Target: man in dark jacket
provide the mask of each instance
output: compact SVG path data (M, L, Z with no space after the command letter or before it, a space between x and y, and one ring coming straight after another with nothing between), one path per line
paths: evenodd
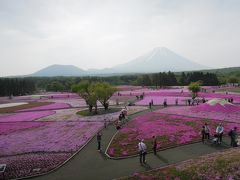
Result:
M101 139L102 135L99 131L97 134L98 150L99 151L101 151Z
M230 134L231 140L231 145L232 147L236 147L237 145L237 137L238 139L237 131L237 127L234 127L234 129L232 129Z

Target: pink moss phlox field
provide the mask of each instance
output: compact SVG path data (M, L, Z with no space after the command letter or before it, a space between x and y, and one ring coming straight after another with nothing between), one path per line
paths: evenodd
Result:
M120 94L123 96L130 95L134 96L138 96L144 93L145 96L166 96L183 97L189 97L192 95L187 91L189 90L181 89L167 89L153 90L145 88L141 89L132 91L120 91ZM117 93L114 94L117 95Z
M215 112L220 112L227 113L240 112L240 106L234 105L222 99L213 99L205 103L198 106L195 106L191 108L192 111L196 111L197 112L201 111L208 112L210 111Z
M70 153L33 153L35 154L30 154L14 156L2 157L0 159L0 164L7 164L7 167L5 171L5 178L8 179L13 179L21 177L37 175L40 173L45 173L51 170L52 170L68 159L71 155Z
M126 85L122 85L120 86L116 86L117 90L120 91L128 91L139 90L143 88L140 86L134 86Z
M228 103L222 105L218 103L212 105L208 103L205 103L198 106L178 107L171 107L158 110L158 112L163 113L170 114L174 114L192 117L203 118L218 120L229 122L231 122L240 123L240 107L239 105L235 105Z
M216 93L200 93L198 94L200 98L201 97L202 97L210 99L218 98L225 99L233 98L234 102L240 102L240 94L232 94L228 93L230 94Z
M72 107L68 104L64 103L53 103L55 104L51 104L37 107L26 109L20 110L17 112L28 111L33 111L52 110L61 109L68 108Z
M112 142L107 152L110 156L114 157L118 157L132 155L137 155L137 144L140 139L144 139L148 147L148 151L152 149L152 136L157 136L158 142L158 149L162 149L185 144L188 144L192 142L199 141L201 138L201 128L206 121L209 124L211 137L215 134L215 130L219 122L215 120L210 120L198 118L194 118L175 115L170 115L153 112L138 117L132 121L127 124L127 126L123 127L115 137ZM236 126L236 127L240 128L240 124L226 122L222 122L225 129L225 136L229 130Z
M36 127L23 130L15 131L10 131L8 134L0 135L0 140L1 138L0 145L1 149L0 150L0 156L13 155L26 153L41 152L75 152L91 138L98 131L103 127L103 122L43 122L40 126L36 126Z
M55 112L53 111L41 111L39 112L22 112L13 114L9 114L5 115L5 114L0 116L0 122L11 122L28 121L33 121L38 119L41 118L51 115L55 114Z
M119 91L119 92L121 95L122 96L138 96L144 93L145 97L147 96L151 96L153 98L158 97L167 98L168 96L172 97L176 97L180 98L182 97L191 98L191 94L187 88L166 89L162 89L154 90L146 88L142 88L142 89L133 90L125 91ZM226 99L233 98L234 102L240 102L240 96L239 94L227 93L229 94L219 93L215 93L209 92L205 93L203 92L199 92L198 95L199 98L203 98L208 99L219 98ZM211 90L211 89L214 90L218 89L218 87L203 87L203 88ZM116 97L118 93L118 92L114 94Z
M54 98L75 98L79 97L79 95L75 93L71 93L65 92L61 93L57 92L50 92L52 93L47 93L46 96L51 99Z
M24 131L24 130L37 128L42 126L44 122L34 122L36 121L24 123L20 121L21 122L0 122L0 135L5 135L18 131Z
M184 105L186 104L186 100L190 98L184 97L179 97L163 96L145 96L144 99L139 101L134 104L138 105L142 105L140 106L145 105L145 106L150 104L148 103L151 102L151 100L153 100L153 104L156 105L163 105L165 98L166 100L168 105L175 105L176 103L176 99L178 100L178 104L180 105Z

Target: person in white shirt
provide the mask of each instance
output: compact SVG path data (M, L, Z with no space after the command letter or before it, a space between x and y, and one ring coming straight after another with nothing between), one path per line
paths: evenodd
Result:
M221 144L222 142L222 138L224 130L224 129L221 123L217 126L216 131L216 133L218 137L218 143Z
M146 163L145 157L147 153L147 148L146 144L145 144L143 139L142 138L141 142L138 143L138 147L140 160L141 165L142 163Z

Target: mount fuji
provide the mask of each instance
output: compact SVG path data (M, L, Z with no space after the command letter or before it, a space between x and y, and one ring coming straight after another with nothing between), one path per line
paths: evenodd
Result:
M137 73L152 73L172 71L173 72L188 71L208 69L208 67L199 64L191 61L187 59L164 47L157 47L151 51L130 61L127 63L118 65L111 68L99 69L94 69L85 71L75 66L69 65L55 65L49 66L41 70L30 75L31 76L77 76L100 75L110 75L114 74Z
M207 69L208 67L199 64L191 61L186 58L179 55L168 49L164 47L158 48L160 47L156 48L155 48L151 51L129 62L124 64L118 65L110 69L108 69L114 72L123 73L150 73L168 71L178 72L181 71L187 71L198 70Z

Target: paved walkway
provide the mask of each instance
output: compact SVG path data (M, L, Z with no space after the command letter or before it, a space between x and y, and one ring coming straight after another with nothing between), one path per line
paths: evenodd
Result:
M211 153L225 149L229 147L226 143L221 146L217 146L199 143L192 144L178 147L158 152L158 156L154 156L152 153L147 155L147 165L143 166L140 165L138 157L131 158L119 160L112 160L107 158L104 154L97 151L97 145L96 138L95 138L87 144L76 156L58 170L47 175L41 176L32 179L37 180L99 180L105 180L117 178L129 175L135 172L150 170L150 169L164 166L185 160L197 157L206 154ZM108 128L103 130L102 143L103 148L104 152L111 138L116 132L114 125L109 125ZM142 114L143 113L139 113L132 116L131 119ZM224 143L225 142L229 144L228 139L224 139Z

